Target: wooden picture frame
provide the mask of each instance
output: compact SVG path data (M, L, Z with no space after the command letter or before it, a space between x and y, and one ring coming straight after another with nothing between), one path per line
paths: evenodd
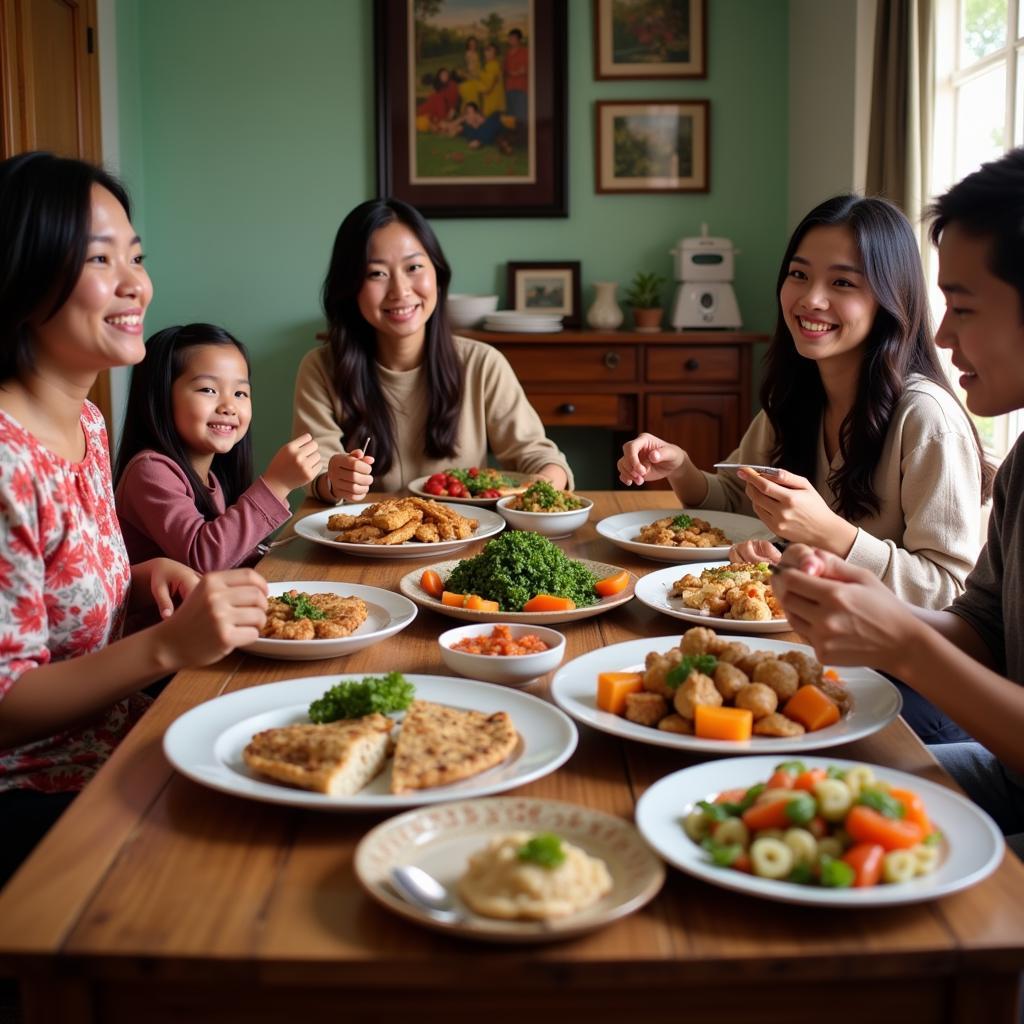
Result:
M581 306L581 265L579 261L529 261L525 262L508 262L507 267L507 292L506 301L509 308L525 312L542 312L562 315L564 327L579 327L582 321Z
M567 217L567 0L505 0L498 14L486 0L448 0L437 9L408 0L374 0L378 194L406 200L429 217ZM523 86L513 90L511 80ZM477 34L466 28L480 26Z
M708 192L710 187L710 110L708 100L641 100L637 101L596 101L596 192L603 194L665 192Z
M600 80L707 78L707 0L593 0L594 39L594 78Z

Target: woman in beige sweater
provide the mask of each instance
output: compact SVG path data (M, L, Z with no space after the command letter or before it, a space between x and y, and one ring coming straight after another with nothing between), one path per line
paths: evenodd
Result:
M617 468L627 485L666 477L685 506L756 514L780 538L814 545L870 570L904 600L926 607L943 608L960 593L980 549L980 507L991 491L992 470L985 464L975 428L950 388L939 365L929 326L925 285L914 234L904 214L883 199L840 195L818 206L797 226L784 256L778 281L779 314L761 393L762 407L729 462L781 467L776 476L747 470L714 474L699 470L680 447L645 433L627 444ZM780 552L767 542L749 542L734 549L736 557L778 560Z
M294 423L317 439L327 470L312 483L311 492L324 502L359 501L370 488L398 491L415 478L455 466L485 465L489 447L502 467L548 479L557 489L571 485L571 474L564 456L547 436L506 358L487 344L452 336L444 310L451 271L432 228L414 208L396 199L363 202L346 217L338 230L322 297L329 328L327 345L305 355L296 380ZM362 449L366 437L373 437L373 456ZM346 437L357 442L350 452L345 450Z

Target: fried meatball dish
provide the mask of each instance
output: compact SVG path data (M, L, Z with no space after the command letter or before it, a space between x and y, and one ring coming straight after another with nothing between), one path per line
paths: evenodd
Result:
M732 542L722 531L705 520L681 513L673 517L663 517L643 527L635 539L642 543L681 548L728 547Z
M767 563L731 563L704 569L699 576L689 573L673 584L669 596L681 600L684 607L708 616L747 621L766 621L784 618L784 614L770 586L771 572Z

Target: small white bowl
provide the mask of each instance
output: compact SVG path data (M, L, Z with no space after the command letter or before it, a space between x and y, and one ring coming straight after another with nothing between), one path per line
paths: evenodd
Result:
M593 501L576 494L577 499L584 503L582 508L568 511L546 512L533 512L510 508L507 505L518 495L510 495L497 501L496 507L512 529L532 531L547 537L561 538L568 536L584 525L588 521L593 505Z
M535 635L548 645L548 650L530 654L509 656L472 654L452 649L452 645L467 637L489 636L497 624L489 622L462 626L448 630L438 637L442 658L447 667L469 678L513 686L523 685L556 669L563 661L565 650L565 637L552 628L527 624L507 624L514 639L529 634Z
M455 328L472 328L479 324L487 315L496 311L498 306L499 296L493 295L450 294L447 299L446 308L450 325Z

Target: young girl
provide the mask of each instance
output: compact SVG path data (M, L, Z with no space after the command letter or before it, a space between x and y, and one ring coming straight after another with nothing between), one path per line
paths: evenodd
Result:
M941 371L929 328L925 284L911 225L897 208L882 199L840 195L818 206L799 224L787 247L778 279L779 318L769 351L761 396L762 408L728 462L782 466L779 475L766 476L747 470L716 474L700 471L681 448L646 433L626 445L617 469L626 485L666 478L686 506L756 514L780 538L814 545L870 570L902 599L940 609L960 593L980 547L980 506L990 492L992 471L984 461L976 431ZM758 541L738 546L736 556L777 561L780 553L773 545Z
M130 567L115 515L104 422L86 396L101 370L143 359L142 324L152 291L123 187L97 167L43 153L26 153L0 163L0 385L0 629L0 815L4 839L0 846L0 885L76 793L94 774L148 704L140 689L183 666L208 664L258 637L266 609L266 581L248 569L199 577L186 566L161 558ZM125 612L156 605L166 620L120 641ZM174 611L171 595L185 597Z
M315 482L311 492L325 502L359 501L375 481L379 489L395 492L415 478L454 466L484 465L489 447L502 467L546 478L559 489L572 482L565 457L549 439L507 360L493 346L452 335L444 309L451 271L430 224L412 207L394 198L364 202L347 216L338 230L322 297L329 328L327 345L305 355L297 374L293 430L313 434L328 468ZM359 449L343 451L343 437L362 438L373 437L374 457Z
M145 360L134 369L115 473L117 511L129 556L133 563L163 554L202 572L254 564L264 552L261 541L290 517L287 494L312 480L322 467L318 448L308 432L281 447L262 476L253 481L251 435L250 361L245 347L226 330L202 323L166 328L147 341Z

